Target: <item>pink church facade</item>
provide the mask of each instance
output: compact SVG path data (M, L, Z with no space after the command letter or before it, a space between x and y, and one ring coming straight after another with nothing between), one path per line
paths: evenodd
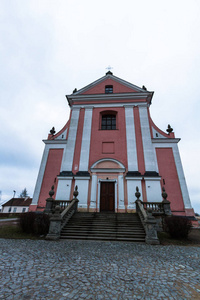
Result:
M168 134L160 130L153 122L150 116L149 108L152 102L153 92L147 91L145 87L140 88L115 76L109 71L106 75L85 87L66 97L68 101L71 111L69 120L60 132L56 134L49 134L48 139L44 140L45 146L37 181L30 210L44 210L50 188L54 183L55 189L55 200L67 200L72 199L74 187L78 185L79 195L79 211L96 211L131 212L135 211L135 196L136 186L138 186L141 194L141 200L145 202L162 202L162 187L164 186L168 195L168 199L171 203L171 210L174 215L195 216L191 205L178 148L179 138L175 138L174 134L170 129Z

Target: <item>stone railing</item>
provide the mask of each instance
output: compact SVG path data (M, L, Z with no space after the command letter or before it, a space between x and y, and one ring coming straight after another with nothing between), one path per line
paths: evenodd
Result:
M167 194L165 191L164 186L162 189L163 192L162 193L163 201L161 202L142 202L140 199L140 201L143 206L145 211L151 210L153 215L156 216L168 216L172 215L170 205L170 201L167 200ZM135 195L137 198L138 201L140 196L140 195L138 187L137 186Z
M55 207L58 206L60 207L61 211L62 211L70 204L72 200L57 200L53 199L54 191L54 186L52 186L51 191L50 190L49 195L50 197L46 199L46 206L44 212L47 213L54 213L55 211Z
M163 204L162 202L158 203L159 202L142 202L141 200L141 204L143 205L145 211L150 210L148 209L152 210L152 213L155 214L159 214L159 215L164 213L164 209Z
M52 211L55 211L55 207L58 206L59 206L61 211L64 211L69 205L72 201L73 200L55 200L52 204Z
M72 200L68 201L69 200L63 201L54 200L52 201L47 201L48 205L48 209L45 210L46 214L50 208L50 204L48 203L51 203L51 211L49 212L50 216L50 222L49 231L46 237L46 239L51 240L57 240L60 238L60 234L62 229L68 222L75 212L77 211L78 205L79 200L77 199L78 193L78 188L76 185L75 189L74 194L73 192L74 197ZM50 198L46 199L48 200L52 197L49 192Z
M150 210L146 211L145 210L141 202L141 200L136 200L136 212L137 212L139 216L146 233L145 242L148 244L160 244L157 234L157 222L154 216L152 216L152 212Z
M160 243L157 235L159 220L154 217L158 215L161 219L162 216L167 216L171 215L170 203L167 199L167 194L163 186L162 192L162 196L164 200L161 202L143 202L139 199L141 194L140 193L138 187L136 187L136 191L135 195L137 199L135 202L136 204L136 211L138 214L145 230L146 236L145 240L147 244L158 244Z

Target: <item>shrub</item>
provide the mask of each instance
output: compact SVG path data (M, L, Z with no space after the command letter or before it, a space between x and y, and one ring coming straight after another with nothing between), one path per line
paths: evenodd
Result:
M20 219L20 226L23 232L25 233L29 233L39 235L47 234L48 233L49 225L49 216L43 213L27 212L29 213L25 213L21 214Z
M187 238L188 235L192 227L192 223L191 222L187 217L175 216L165 217L165 231L169 233L172 238Z
M49 223L50 225L49 216L47 214L41 213L43 214L37 214L35 220L34 224L34 228L35 234L42 235L47 234L49 229Z

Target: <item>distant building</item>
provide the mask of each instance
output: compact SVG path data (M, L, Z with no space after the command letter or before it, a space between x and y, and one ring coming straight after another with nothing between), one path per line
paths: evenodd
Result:
M106 75L78 91L74 90L73 94L67 96L71 112L69 120L60 132L55 134L54 127L50 132L48 139L44 141L45 147L33 198L30 210L44 210L51 186L55 185L55 200L67 200L72 199L74 187L78 185L79 197L79 210L90 211L131 212L135 210L135 192L138 185L141 195L141 200L145 202L162 202L162 187L165 187L171 206L173 215L194 216L194 212L190 201L178 147L179 138L175 138L172 127L168 124L167 133L159 129L153 122L151 118L149 108L152 102L153 92L149 92L144 86L140 88L115 76L109 71Z
M27 212L29 211L29 207L32 201L32 198L26 197L28 198L13 198L8 201L2 205L2 213L22 213Z

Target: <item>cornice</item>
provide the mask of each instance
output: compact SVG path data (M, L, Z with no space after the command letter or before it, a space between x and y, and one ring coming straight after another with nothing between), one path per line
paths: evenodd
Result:
M166 138L162 137L164 138L154 138L150 139L152 140L152 143L177 143L182 139L178 138Z
M122 101L129 100L137 100L144 99L150 104L151 104L151 100L153 96L153 92L135 92L133 93L124 93L104 94L99 94L79 95L66 95L67 101L68 99L69 106L71 106L77 102L83 102L85 101L90 102L94 101L109 102L113 102L118 100Z
M122 93L104 94L93 94L75 95L66 95L67 99L75 101L86 100L95 100L106 99L104 100L112 99L116 100L117 99L130 99L135 98L133 99L142 98L146 98L150 96L148 95L153 95L153 92L135 92L131 93Z
M54 140L44 140L42 141L46 144L65 144L63 145L67 144L67 140L60 139L56 139Z

